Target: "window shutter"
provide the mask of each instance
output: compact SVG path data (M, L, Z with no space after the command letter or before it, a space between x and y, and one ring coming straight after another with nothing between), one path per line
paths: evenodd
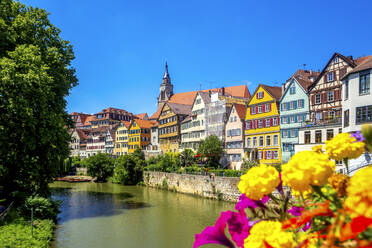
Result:
M281 111L283 111L283 103L279 106L281 106Z
M264 159L268 158L267 157L267 151L264 151Z
M273 126L273 120L274 119L270 118L270 126Z
M322 96L322 103L326 103L327 101L327 93L326 92L321 94Z
M262 91L262 98L264 98L264 91Z
M258 106L259 105L255 106L256 110L255 112L257 115L258 111Z
M343 68L339 70L339 77L341 81L342 77L346 74L346 68Z
M290 117L289 116L285 117L287 118L287 124L290 123Z
M258 120L256 120L255 123L256 128L258 128Z
M294 118L295 119L295 123L297 123L298 119L296 114Z
M253 128L252 125L252 121L249 121L249 128L252 129Z
M296 128L295 133L295 137L298 137L298 130Z
M266 119L264 119L263 122L263 127L266 127Z
M314 106L315 102L315 95L311 95L311 104L313 104Z
M271 111L271 103L269 103L269 111Z
M341 95L340 94L341 90L340 89L336 89L334 92L336 93L334 93L335 95L335 99L336 101L341 100Z
M294 101L294 109L297 109L297 101Z
M250 113L252 116L252 107L250 107Z
M324 77L324 83L327 83L327 72L325 72L323 79Z
M337 81L337 76L336 71L331 72L333 73L333 80L336 81Z

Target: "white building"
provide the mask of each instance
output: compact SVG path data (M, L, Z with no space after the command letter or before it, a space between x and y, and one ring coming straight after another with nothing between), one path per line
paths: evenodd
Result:
M363 124L372 124L372 95L371 88L372 66L372 56L363 57L364 60L356 67L345 75L342 79L342 89L343 87L342 96L343 99L342 104L342 109L343 113L342 118L343 132L354 133L352 132L360 131ZM357 159L350 160L349 167L350 174L353 174L358 168L363 167L371 163L371 154L366 153Z

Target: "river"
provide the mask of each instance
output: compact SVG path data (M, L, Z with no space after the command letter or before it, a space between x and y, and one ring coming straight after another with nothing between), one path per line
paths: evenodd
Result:
M108 183L78 183L56 182L51 185L53 198L63 201L54 240L51 248L187 248L192 247L195 233L200 233L205 226L214 224L221 211L225 211L234 207L233 203L201 198L199 197L141 186L126 186ZM218 247L220 246L207 245L206 247Z

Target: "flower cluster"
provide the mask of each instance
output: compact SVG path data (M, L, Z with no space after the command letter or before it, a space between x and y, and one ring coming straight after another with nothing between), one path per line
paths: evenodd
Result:
M279 177L279 173L273 166L261 165L252 168L245 174L240 177L241 180L238 185L238 189L249 198L255 200L259 200L265 195L270 193L279 185L280 181ZM260 178L260 180L256 179Z
M347 133L340 133L331 140L326 141L325 148L325 150L328 155L331 159L338 160L358 158L360 155L364 153L365 149L365 144L364 142L360 142L354 137Z
M372 126L362 128L362 133L348 134L340 134L322 146L317 146L311 151L305 151L297 153L283 166L280 174L274 167L263 165L251 168L246 174L241 177L238 187L242 193L235 207L236 212L231 211L223 212L214 226L209 226L200 234L196 234L194 248L211 243L218 244L231 248L237 247L242 248L283 248L348 247L372 247L372 165L357 171L352 177L335 173L335 160L344 160L347 167L348 159L361 155L366 147L369 152L372 147ZM230 240L225 234L226 226L231 237ZM282 185L291 187L289 193Z
M268 244L270 248L271 247L278 247L289 248L294 247L293 233L283 231L281 222L277 221L260 221L251 228L250 234L246 240L245 238L244 245L245 248L256 248L267 247Z
M372 190L371 192L372 186L372 167L366 167L356 172L350 180L349 184L347 188L347 192L348 196L345 202L345 206L349 209L351 217L364 216L372 219Z
M294 155L287 164L282 165L282 175L284 184L288 185L294 190L303 193L308 192L312 190L312 185L318 186L322 185L326 183L328 178L332 175L335 169L335 162L330 160L329 160L328 156L322 153L311 151L302 151Z

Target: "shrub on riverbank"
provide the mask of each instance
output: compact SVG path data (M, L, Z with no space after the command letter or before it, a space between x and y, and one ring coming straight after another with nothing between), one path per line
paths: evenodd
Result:
M114 169L114 160L109 154L103 153L99 153L97 154L85 159L82 162L85 166L87 169L87 173L88 175L93 177L97 177L97 181L102 182L106 181L108 177L112 176Z
M53 232L55 225L53 221L49 219L35 219L33 229L33 236L31 236L31 226L30 221L18 215L16 211L12 211L9 215L0 226L0 246L2 247L23 248L27 247L38 248L48 248L51 240L53 236Z
M50 219L56 221L57 219L57 215L60 213L59 208L61 203L60 201L56 201L36 195L37 196L32 196L27 198L24 205L20 209L22 214L25 216L30 216L31 214L31 209L33 209L33 213L35 218L46 219Z
M114 168L114 173L112 178L112 182L117 183L128 185L134 185L142 181L142 177L143 169L144 168L146 164L145 160L142 159L135 155L124 155L117 158L116 159L114 164L115 170Z

